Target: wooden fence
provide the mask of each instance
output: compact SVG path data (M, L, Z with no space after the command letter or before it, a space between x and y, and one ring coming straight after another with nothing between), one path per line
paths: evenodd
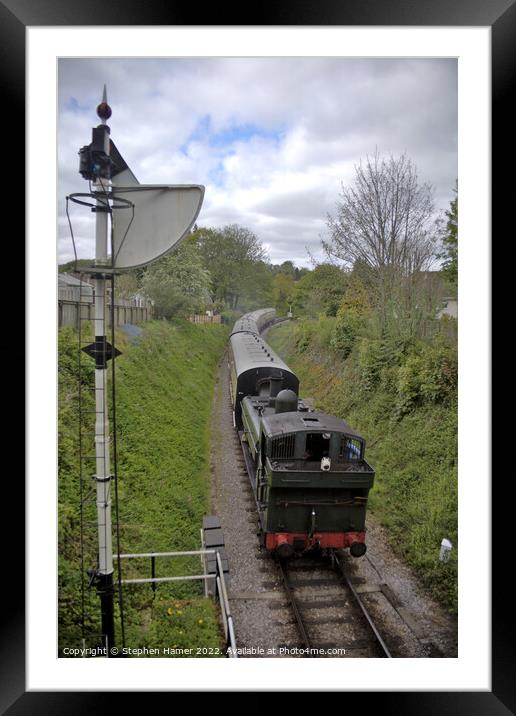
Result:
M85 321L94 319L94 304L91 302L85 302L81 303L74 301L58 299L58 326L72 326L78 329L80 318ZM138 324L153 318L151 306L145 306L131 305L131 301L123 300L123 303L115 304L114 311L115 327L125 324ZM106 312L107 324L106 328L111 326L111 306L109 305Z
M433 339L439 335L446 340L456 344L458 337L458 322L456 318L454 318L446 315L439 319L430 319L423 321L420 329L421 337L425 339Z
M193 315L188 318L189 321L198 324L202 324L215 323L219 324L222 323L222 315L211 315L213 316L201 314L199 315Z

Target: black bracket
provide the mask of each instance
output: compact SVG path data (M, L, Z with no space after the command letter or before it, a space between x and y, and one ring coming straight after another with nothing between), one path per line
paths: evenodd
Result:
M105 336L96 336L96 340L83 348L81 350L91 357L95 359L95 367L99 369L106 369L107 361L122 354L117 348L113 346L107 341Z
M96 568L87 569L87 573L90 578L88 584L88 588L95 587L97 595L101 596L104 595L108 595L114 592L113 577L112 573L108 574L100 574Z

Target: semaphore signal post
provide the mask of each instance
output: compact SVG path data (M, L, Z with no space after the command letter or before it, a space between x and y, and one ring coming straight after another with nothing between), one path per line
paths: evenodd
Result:
M115 643L114 592L115 594L112 516L112 484L117 497L115 398L115 380L114 359L121 353L114 347L114 276L126 270L146 266L165 255L187 235L197 219L204 197L204 187L200 185L144 185L140 184L111 139L107 121L112 115L104 85L103 98L96 111L102 123L92 129L92 142L80 149L79 173L89 182L90 192L70 194L66 199L90 208L95 214L95 265L80 271L92 277L94 289L94 341L80 349L95 361L95 401L94 453L95 473L91 476L95 482L97 555L95 565L87 570L89 587L94 587L100 599L102 647L105 655L110 656L121 651L113 648ZM84 538L84 472L82 431L79 438L81 499L81 580L85 577ZM116 500L118 583L123 642L123 611L121 591L120 547L118 537L118 500ZM112 343L108 342L106 332L108 311L107 282L111 285L111 321ZM85 597L83 580L82 597L82 615L83 643L85 639ZM111 382L111 402L107 388L109 360L113 360ZM111 430L114 438L113 457L111 453L109 402L113 412ZM79 342L81 345L81 316L79 317ZM79 397L82 382L79 377ZM82 416L80 396L79 411Z
M95 359L95 471L98 544L98 562L96 567L89 570L90 584L96 588L101 608L101 629L107 656L115 644L112 528L112 509L111 486L113 478L111 471L110 438L107 392L107 361L113 357L114 350L107 340L106 331L106 270L110 263L108 252L108 215L113 210L110 203L111 191L110 129L106 122L112 113L107 101L105 85L102 101L97 108L97 113L102 123L93 130L92 143L80 150L80 172L85 179L93 181L95 204L92 208L96 216L95 249L95 266L96 272L92 273L95 299L94 316L94 343L82 349Z

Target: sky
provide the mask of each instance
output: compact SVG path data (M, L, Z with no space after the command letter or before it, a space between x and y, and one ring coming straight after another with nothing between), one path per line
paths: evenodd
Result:
M324 260L320 239L328 237L327 216L335 213L340 191L354 182L355 166L377 150L383 156L407 154L417 167L419 180L433 186L436 214L450 207L457 174L457 63L456 59L262 58L60 59L58 67L58 262L73 260L73 250L64 199L70 193L88 191L88 183L78 174L80 148L91 142L91 128L100 122L95 112L105 83L113 114L108 122L113 141L141 184L202 184L207 188L197 225L216 228L235 223L253 230L264 246L272 263L290 260L299 266L312 266L310 256L319 261ZM94 257L94 215L86 208L71 204L70 213L79 258Z

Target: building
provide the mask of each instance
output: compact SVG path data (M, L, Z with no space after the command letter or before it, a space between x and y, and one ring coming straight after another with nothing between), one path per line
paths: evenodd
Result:
M439 310L437 314L437 318L440 319L443 315L447 315L457 319L458 315L458 302L457 298L451 297L445 297L442 299L443 303L443 307Z
M82 282L77 278L67 273L58 273L58 300L63 301L67 301L87 303L92 303L94 295L93 287L87 280L83 279Z

